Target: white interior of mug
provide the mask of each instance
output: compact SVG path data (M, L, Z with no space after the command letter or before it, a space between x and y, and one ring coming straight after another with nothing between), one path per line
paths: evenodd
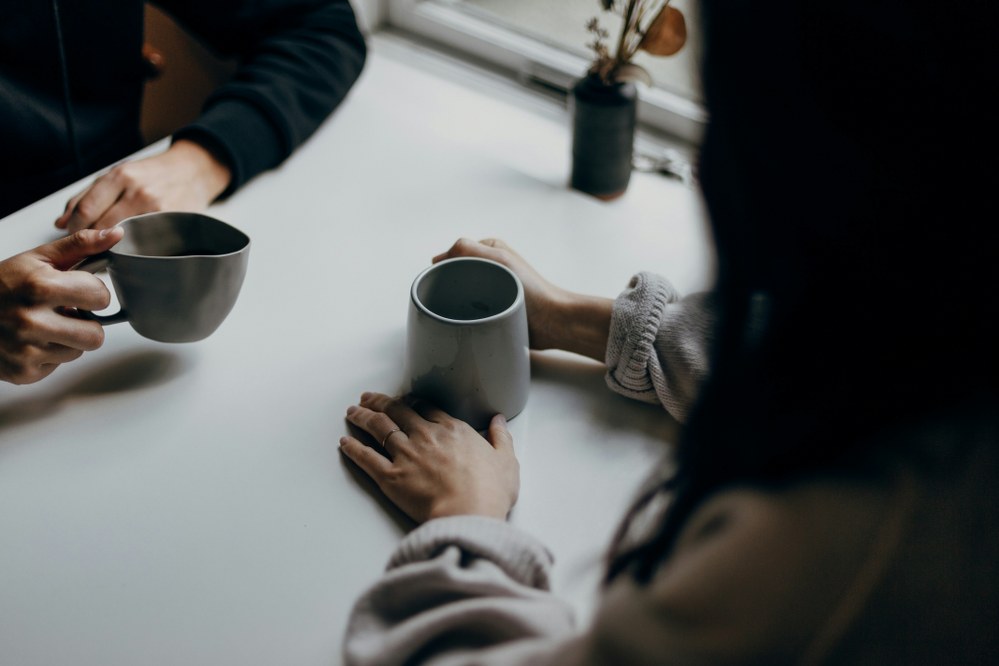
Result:
M503 265L487 260L475 258L456 258L441 262L429 268L418 276L412 288L413 299L417 306L436 318L459 322L479 321L500 316L509 311L522 299L522 287L518 278Z

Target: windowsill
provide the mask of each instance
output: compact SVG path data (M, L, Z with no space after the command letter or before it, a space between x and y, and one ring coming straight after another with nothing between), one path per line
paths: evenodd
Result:
M508 71L492 64L403 32L390 26L384 26L368 38L370 47L393 57L401 57L415 66L502 101L513 104L548 118L568 122L566 94L561 91L545 87L535 82L520 80ZM696 163L697 147L673 136L640 125L635 138L635 153L657 157L668 151L688 163Z

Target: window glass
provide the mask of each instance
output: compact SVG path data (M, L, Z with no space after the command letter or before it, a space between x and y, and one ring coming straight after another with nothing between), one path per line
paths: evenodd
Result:
M613 12L605 11L601 0L387 0L387 24L393 28L493 67L529 85L565 95L579 77L585 74L595 57L589 45L594 39L586 27L595 17L607 34L604 43L612 53L616 48L624 19ZM659 57L640 51L632 61L648 70L654 84L652 88L642 87L638 97L638 122L644 129L695 146L700 143L707 120L699 78L700 48L697 0L672 0L671 5L683 13L687 29L687 43L673 56ZM666 0L654 0L644 5L649 18L641 24L646 28ZM625 4L624 0L615 0L618 5Z
M611 36L605 41L613 48L619 36L623 18L611 12L603 11L600 0L436 0L442 3L461 8L538 40L587 58L593 53L585 46L593 40L585 25L595 16ZM670 4L684 14L687 27L688 41L681 51L673 56L659 57L640 51L633 61L649 71L655 85L695 102L700 102L702 97L696 62L700 51L695 0L673 0Z

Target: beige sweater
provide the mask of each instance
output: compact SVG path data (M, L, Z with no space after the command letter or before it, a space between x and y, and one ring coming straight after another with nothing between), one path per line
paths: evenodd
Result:
M541 542L502 521L470 516L436 519L409 533L392 556L385 574L357 603L346 632L345 657L349 664L753 664L882 664L999 663L999 515L996 413L992 404L963 415L935 418L901 436L927 440L914 443L932 451L952 437L975 437L981 444L969 459L922 476L904 467L880 479L809 478L772 492L750 487L728 489L712 497L687 521L674 550L649 583L641 586L624 574L608 587L590 627L576 627L568 608L547 591L552 559ZM643 399L652 393L681 417L697 389L698 376L678 376L676 367L703 373L697 340L679 338L702 335L708 321L704 299L681 301L663 279L641 274L617 301L608 356L608 384ZM678 353L680 364L666 370Z

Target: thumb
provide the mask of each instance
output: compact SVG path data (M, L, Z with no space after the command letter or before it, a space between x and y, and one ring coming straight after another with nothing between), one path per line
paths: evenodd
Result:
M116 244L123 237L124 231L118 226L101 230L91 229L82 230L50 243L37 247L33 252L54 267L60 270L66 270L86 258L93 255L106 251Z
M499 451L508 452L513 452L513 439L507 427L507 422L505 418L502 414L496 414L491 419L488 430L488 439L494 448Z

